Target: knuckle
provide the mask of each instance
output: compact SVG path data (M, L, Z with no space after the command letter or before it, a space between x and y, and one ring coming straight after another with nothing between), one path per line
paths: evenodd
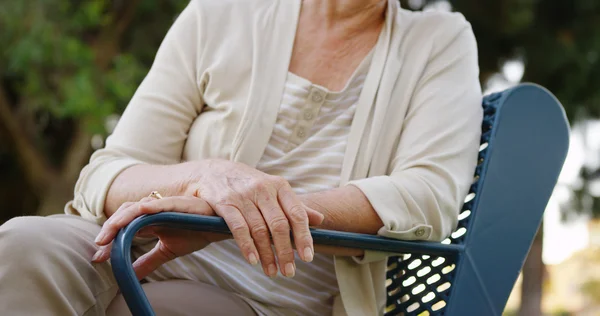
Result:
M114 220L112 221L108 221L104 224L104 228L105 227L110 230L116 230L118 228L115 221Z
M270 223L271 230L275 235L275 233L280 234L285 233L289 233L290 229L290 226L287 219L283 217L275 217Z
M271 181L278 187L285 187L289 186L289 185L288 181L284 178L280 176L273 176Z
M254 242L253 239L249 238L241 241L239 241L239 245L240 249L244 251L244 252L248 252L252 251L254 246Z
M266 226L262 224L258 225L253 225L251 229L251 232L254 237L255 238L260 239L264 239L269 238L269 234L268 230Z
M140 203L137 207L137 213L143 213L147 212L150 208L148 204L145 204L148 202L142 202L144 203Z
M249 199L244 199L242 202L243 207L242 210L245 213L249 215L255 212L256 210L255 204ZM260 220L259 220L255 218L252 222L249 222L250 226L256 225L260 224Z
M241 221L234 221L231 225L230 229L233 234L241 234L247 232L247 228L248 230L246 223L245 223Z
M278 258L285 260L293 260L294 256L294 252L292 248L290 247L285 247L285 248L280 250L277 252L278 256Z
M217 204L222 205L232 205L239 206L243 205L243 200L242 195L234 191L231 191L219 198L219 200Z
M176 254L167 247L163 244L165 243L160 243L158 249L159 252L168 260L173 260L175 257L176 259Z
M289 212L290 220L294 222L301 223L307 222L308 218L306 211L301 205L296 205L291 208Z
M260 179L255 181L254 181L252 185L252 188L254 192L268 192L268 186L267 182L262 179Z

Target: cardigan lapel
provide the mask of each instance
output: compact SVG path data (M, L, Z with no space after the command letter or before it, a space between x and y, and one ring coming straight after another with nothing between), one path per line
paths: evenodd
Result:
M372 62L368 73L357 105L357 109L352 122L342 169L340 185L344 185L353 178L360 177L366 177L368 172L368 160L359 159L359 149L364 148L363 141L367 139L367 133L374 124L367 125L372 121L373 108L381 80L388 57L393 24L397 10L397 5L395 0L389 0L386 15L385 23L376 46Z
M402 59L398 58L397 51L399 48L390 44L388 48L385 68L381 77L381 82L378 91L373 112L372 130L370 131L370 135L366 144L366 149L359 154L367 155L364 160L364 167L356 176L365 177L370 176L372 172L371 166L374 162L374 157L381 151L377 151L377 147L381 138L382 132L384 130L386 118L391 106L395 106L391 99L402 67ZM400 29L393 29L405 27L398 23L391 23L391 29L390 33L401 33ZM391 1L390 6L391 12L397 12L400 4L396 1ZM397 18L395 14L390 19L391 22Z
M232 160L244 163L253 167L257 165L268 143L274 127L283 94L295 37L301 4L300 0L290 1L272 1L268 8L260 20L255 21L255 28L252 33L254 37L251 80L252 84L243 116L233 143Z
M376 141L373 137L380 133L381 123L389 102L382 102L390 96L379 96L381 79L387 63L391 42L392 29L398 9L396 0L389 0L386 15L386 21L378 42L373 60L359 99L350 132L343 164L340 184L344 185L353 178L365 178L368 174L369 162L373 154L364 152L365 147L373 152ZM339 315L376 315L381 314L375 295L361 296L362 291L358 290L362 287L371 287L365 292L374 293L378 290L374 288L381 285L376 279L380 276L374 276L369 269L371 265L357 265L351 258L343 257L334 257L335 269L345 313ZM344 277L348 275L356 276L351 278ZM374 106L377 98L377 106ZM359 152L361 148L363 152Z

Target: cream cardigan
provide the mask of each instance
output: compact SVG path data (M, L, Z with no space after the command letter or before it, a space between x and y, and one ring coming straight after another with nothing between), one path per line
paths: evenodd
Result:
M66 207L66 213L76 214L101 224L106 220L103 207L108 188L119 173L136 163L170 164L207 158L224 158L256 166L270 138L281 101L302 0L192 0L168 33L147 76L132 99L105 148L97 151L82 172L75 189L75 197ZM451 233L457 222L457 215L471 182L478 150L482 115L476 42L470 26L459 13L416 13L401 9L397 0L389 0L385 23L378 41L351 128L341 175L341 185L353 184L362 190L384 223L379 235L397 239L440 241ZM382 315L386 297L385 284L386 258L382 253L367 252L363 259L336 257L335 264L340 293L334 303L334 315Z

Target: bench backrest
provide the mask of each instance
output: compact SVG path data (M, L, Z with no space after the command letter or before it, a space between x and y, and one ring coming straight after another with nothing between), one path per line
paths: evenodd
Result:
M388 315L501 315L538 228L567 154L569 142L569 128L563 108L555 97L544 88L531 84L523 84L514 88L485 97L483 101L484 115L479 160L473 184L460 215L457 230L444 242L463 246L459 254L442 257L409 254L389 259L387 281L388 299L386 311Z

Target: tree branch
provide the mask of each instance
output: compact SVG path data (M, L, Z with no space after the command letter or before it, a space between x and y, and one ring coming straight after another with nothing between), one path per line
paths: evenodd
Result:
M98 68L102 70L109 66L111 61L118 53L119 44L123 35L133 20L137 7L141 0L131 0L126 2L126 5L117 16L114 22L110 24L102 31L93 45L95 53L95 62Z
M137 7L142 0L129 0L127 4L119 18L115 24L115 32L114 36L120 40L122 36L127 29L135 16L135 14Z
M88 161L90 156L91 148L90 142L91 136L82 122L78 122L74 130L74 134L63 160L63 164L61 170L61 177L68 182L75 183L83 167Z
M45 155L39 152L32 141L28 138L24 129L22 129L11 108L10 103L2 86L0 86L0 128L7 134L7 138L10 144L15 150L17 154L17 159L26 177L27 181L38 195L45 191L51 180L55 174L49 163L45 159Z

